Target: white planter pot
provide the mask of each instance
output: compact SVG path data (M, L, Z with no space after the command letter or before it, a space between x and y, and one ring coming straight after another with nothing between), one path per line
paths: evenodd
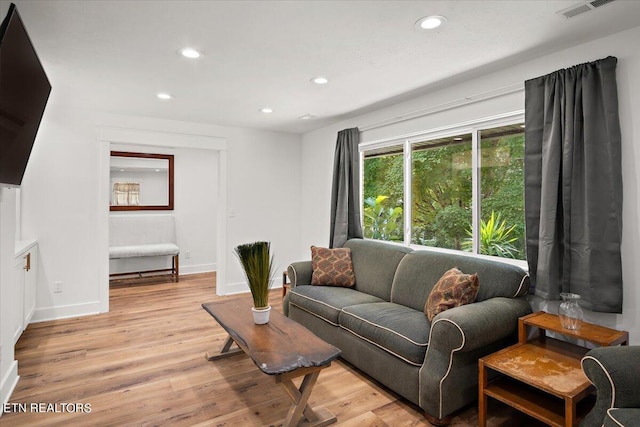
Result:
M251 308L253 314L254 322L254 323L259 325L268 323L271 309L271 306L267 306L269 307L257 309L254 307Z

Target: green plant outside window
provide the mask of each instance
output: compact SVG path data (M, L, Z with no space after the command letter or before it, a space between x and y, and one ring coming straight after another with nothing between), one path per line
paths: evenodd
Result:
M401 242L405 240L404 231L405 210L404 178L411 180L410 237L412 244L468 251L473 249L473 217L477 214L479 226L477 232L479 253L508 258L525 259L524 184L524 132L520 123L483 130L475 131L478 142L477 169L473 169L473 132L411 143L411 171L405 174L403 146L396 145L370 153L365 151L363 191L363 211L364 233L366 238ZM477 213L474 212L472 179L475 173L478 180Z

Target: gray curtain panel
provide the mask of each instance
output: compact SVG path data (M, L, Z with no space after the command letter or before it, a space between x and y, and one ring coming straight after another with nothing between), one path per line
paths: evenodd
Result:
M358 146L359 142L359 131L357 127L340 131L337 138L335 154L331 206L330 243L330 248L342 247L349 238L363 238L360 214L359 193L360 189L359 156Z
M608 58L568 68L525 82L525 201L527 258L535 294L547 300L558 300L560 292L573 292L582 295L581 305L592 311L622 313L622 273L620 248L622 233L621 135L619 122L616 71L617 57Z

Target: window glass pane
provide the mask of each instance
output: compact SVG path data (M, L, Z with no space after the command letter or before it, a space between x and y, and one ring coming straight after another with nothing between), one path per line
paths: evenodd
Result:
M365 153L364 164L363 203L364 237L381 240L394 241L404 241L403 184L404 179L403 160L403 145L392 146Z
M480 209L481 227L479 231L480 243L480 253L497 256L525 260L524 178L524 130L521 123L507 126L480 131Z
M412 243L421 245L445 248L472 250L463 245L470 232L472 223L472 147L471 134L463 134L416 143L412 145Z

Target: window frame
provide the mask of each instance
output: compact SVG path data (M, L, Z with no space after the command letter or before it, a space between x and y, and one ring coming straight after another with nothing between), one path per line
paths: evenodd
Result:
M404 225L403 242L392 242L419 250L429 250L446 253L462 254L474 257L496 260L516 265L526 270L528 266L526 261L481 254L479 253L480 197L480 141L479 136L481 131L503 126L524 123L524 109L468 121L404 135L359 144L360 166L360 207L364 202L364 162L366 152L387 147L403 146L403 199L405 208L403 213ZM412 190L412 145L439 138L450 137L468 132L472 137L472 233L473 243L472 252L414 244L412 240ZM364 212L361 208L361 221L364 221Z

